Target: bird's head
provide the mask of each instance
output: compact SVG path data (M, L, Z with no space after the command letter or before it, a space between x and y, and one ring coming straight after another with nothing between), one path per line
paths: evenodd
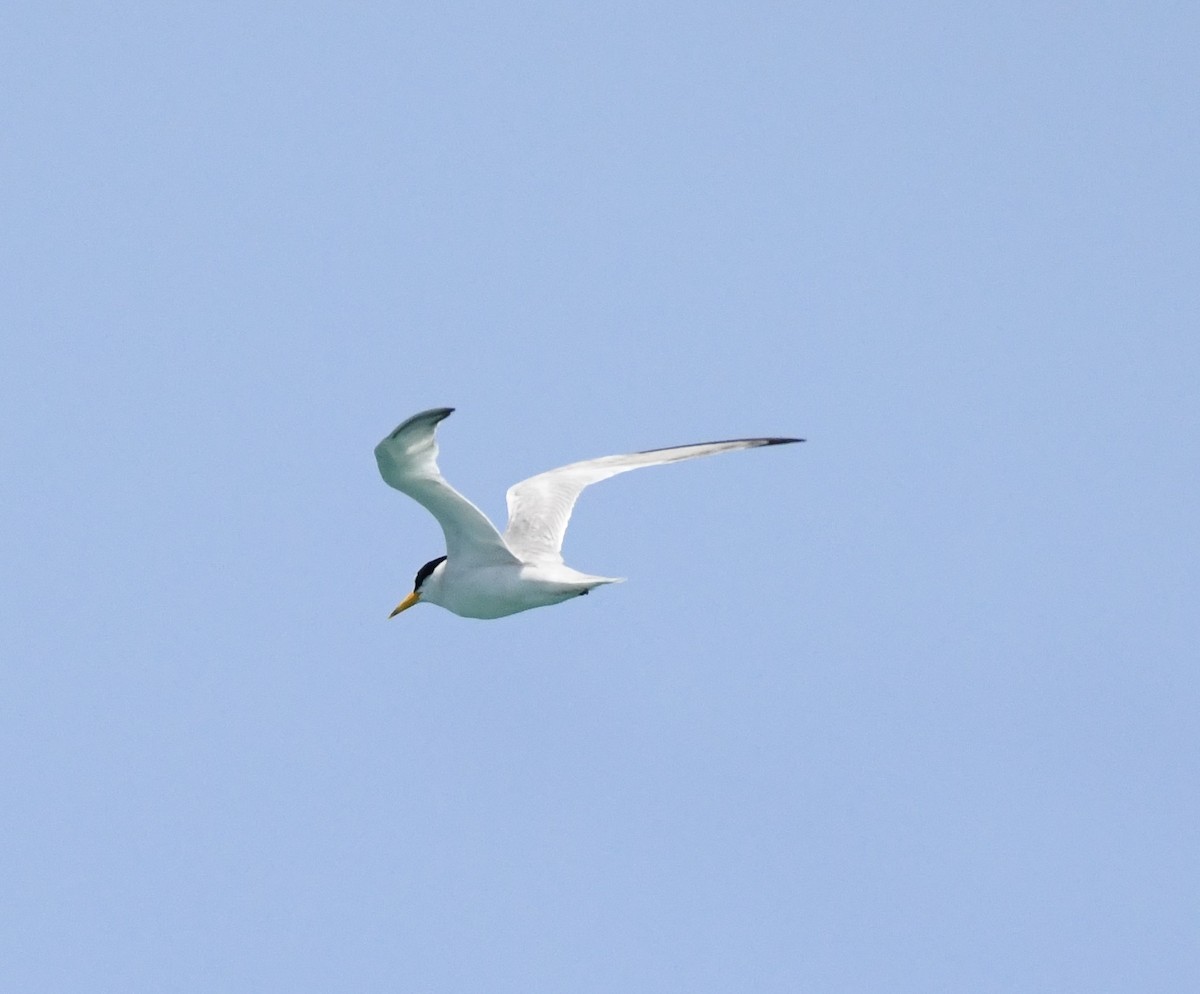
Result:
M427 590L427 585L435 573L440 577L440 570L447 557L443 555L428 562L419 569L415 577L413 590L391 613L388 617L393 617L413 606L421 600L423 590Z

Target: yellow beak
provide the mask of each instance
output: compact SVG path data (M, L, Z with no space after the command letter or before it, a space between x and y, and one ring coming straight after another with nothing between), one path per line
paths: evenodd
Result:
M394 617L418 603L420 598L418 593L414 591L407 596L390 614L389 618Z

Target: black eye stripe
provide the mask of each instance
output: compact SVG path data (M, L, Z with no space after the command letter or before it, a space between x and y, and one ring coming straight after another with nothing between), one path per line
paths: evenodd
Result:
M440 556L422 566L416 575L414 583L414 591L419 591L422 584L434 570L438 565L446 560L447 556Z

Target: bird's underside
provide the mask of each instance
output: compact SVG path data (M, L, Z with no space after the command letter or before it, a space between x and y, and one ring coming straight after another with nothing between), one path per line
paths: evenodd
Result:
M452 488L443 478L437 465L436 426L453 412L452 408L437 408L417 414L400 425L376 447L375 454L383 480L423 505L441 525L446 540L446 556L430 562L418 573L413 592L397 608L393 615L421 601L432 602L465 617L495 618L577 597L600 585L620 581L616 578L595 576L579 572L563 564L561 547L570 516L580 493L591 484L631 470L739 450L802 441L794 438L752 438L700 443L582 461L547 471L513 485L507 492L509 520L503 536L475 505Z

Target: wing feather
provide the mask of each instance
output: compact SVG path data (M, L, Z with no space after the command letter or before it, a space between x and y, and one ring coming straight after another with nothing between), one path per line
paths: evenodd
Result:
M447 558L456 564L477 565L504 565L518 562L495 527L481 511L446 482L437 465L436 426L453 412L453 408L438 408L422 412L406 420L376 446L375 454L381 475L387 484L416 500L436 518L445 534Z
M536 475L512 486L506 495L509 519L504 539L510 549L527 562L560 563L563 538L574 506L581 492L589 485L632 470L750 448L804 441L792 438L752 438L709 442L605 457L574 463Z

